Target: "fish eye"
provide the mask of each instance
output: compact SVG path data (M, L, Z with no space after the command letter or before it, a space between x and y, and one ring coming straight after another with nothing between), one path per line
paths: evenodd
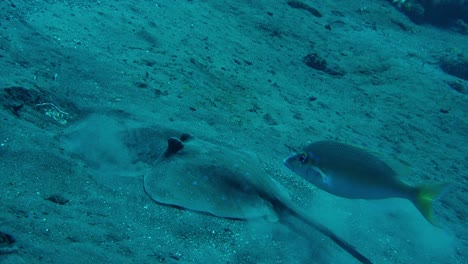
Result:
M298 157L298 161L301 163L306 163L308 157L306 153L301 153Z

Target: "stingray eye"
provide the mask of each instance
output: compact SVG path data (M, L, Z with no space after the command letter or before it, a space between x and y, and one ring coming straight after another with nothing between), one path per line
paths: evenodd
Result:
M308 157L306 153L301 153L298 157L298 161L303 164L307 162Z

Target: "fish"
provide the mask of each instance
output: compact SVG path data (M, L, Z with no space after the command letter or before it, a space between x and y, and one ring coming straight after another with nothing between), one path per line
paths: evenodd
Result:
M287 157L284 161L285 166L308 182L325 191L336 196L352 199L372 199L403 198L411 201L427 221L436 226L438 225L434 219L433 206L433 201L437 199L446 189L449 183L442 183L431 185L412 186L399 179L399 173L392 166L372 152L360 147L339 142L333 141L318 141L305 146L301 151L291 156Z

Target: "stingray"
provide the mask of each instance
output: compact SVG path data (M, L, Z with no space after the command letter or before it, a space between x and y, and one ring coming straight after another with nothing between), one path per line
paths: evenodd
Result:
M154 163L150 172L145 175L144 186L146 193L157 203L174 206L225 218L244 219L264 218L274 221L282 222L292 229L301 232L294 222L289 221L289 216L297 219L326 236L362 263L372 263L369 259L363 255L352 245L312 218L301 208L293 203L285 188L268 175L260 166L260 162L257 156L253 153L237 150L195 138L187 134L181 136L169 138L167 148Z

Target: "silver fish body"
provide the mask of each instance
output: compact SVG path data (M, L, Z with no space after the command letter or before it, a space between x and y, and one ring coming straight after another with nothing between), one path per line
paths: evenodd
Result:
M361 148L339 142L329 141L320 141L308 145L300 152L289 157L284 160L285 165L291 170L309 182L321 189L327 192L337 196L354 199L382 199L394 197L409 199L420 211L427 220L434 224L432 207L432 203L447 185L445 184L418 186L411 186L398 179L397 174L388 164L371 153Z

